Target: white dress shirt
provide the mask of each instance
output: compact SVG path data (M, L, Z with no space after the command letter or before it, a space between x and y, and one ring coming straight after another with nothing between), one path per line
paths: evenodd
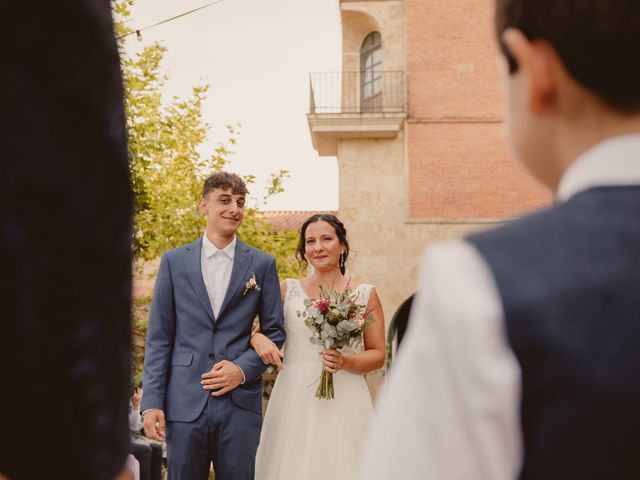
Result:
M363 459L362 479L493 480L512 480L518 477L522 461L522 434L520 428L520 367L507 341L504 316L498 291L488 265L470 243L459 240L429 248L422 261L419 287L411 314L408 330L381 396L378 412ZM578 192L597 186L640 185L640 134L614 137L597 145L578 158L563 175L558 190L558 201L565 201Z
M204 233L202 244L201 263L202 275L214 315L217 317L220 311L226 292L228 288L232 270L235 253L236 243L236 238L228 245L222 249L218 249L208 238Z
M210 241L205 233L203 237L201 255L201 268L203 278L209 299L211 303L214 316L218 317L224 299L229 286L235 254L237 240L235 236L231 243L222 249L219 249ZM245 384L246 378L244 372L240 367L242 378L241 384Z

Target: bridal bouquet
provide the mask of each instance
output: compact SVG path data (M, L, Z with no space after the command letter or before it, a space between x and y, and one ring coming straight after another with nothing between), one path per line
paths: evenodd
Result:
M363 331L374 319L364 305L357 302L358 294L353 292L348 286L343 292L339 293L333 289L321 287L320 298L316 300L304 299L305 310L296 312L298 316L304 318L304 322L312 332L310 339L311 344L323 347L327 349L337 349L348 345L351 339L359 337ZM333 374L323 368L319 385L316 391L316 397L322 399L334 399Z

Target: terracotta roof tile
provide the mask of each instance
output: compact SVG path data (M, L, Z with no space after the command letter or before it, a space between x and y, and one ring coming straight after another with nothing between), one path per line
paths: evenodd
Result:
M275 231L299 231L304 221L312 215L319 213L324 213L337 214L333 211L267 211L262 214L269 224L270 223Z

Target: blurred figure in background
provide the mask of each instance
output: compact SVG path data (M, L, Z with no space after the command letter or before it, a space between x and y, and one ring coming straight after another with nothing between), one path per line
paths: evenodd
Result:
M138 461L140 465L140 476L141 480L161 480L162 476L163 448L162 444L154 442L147 438L142 434L142 419L140 409L140 403L143 392L142 385L133 389L132 396L130 402L129 422L130 436L130 451Z

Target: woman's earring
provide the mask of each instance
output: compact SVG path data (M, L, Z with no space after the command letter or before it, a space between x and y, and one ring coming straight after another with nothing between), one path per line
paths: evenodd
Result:
M345 256L344 252L340 254L339 264L340 268L340 269L344 271L345 267Z

